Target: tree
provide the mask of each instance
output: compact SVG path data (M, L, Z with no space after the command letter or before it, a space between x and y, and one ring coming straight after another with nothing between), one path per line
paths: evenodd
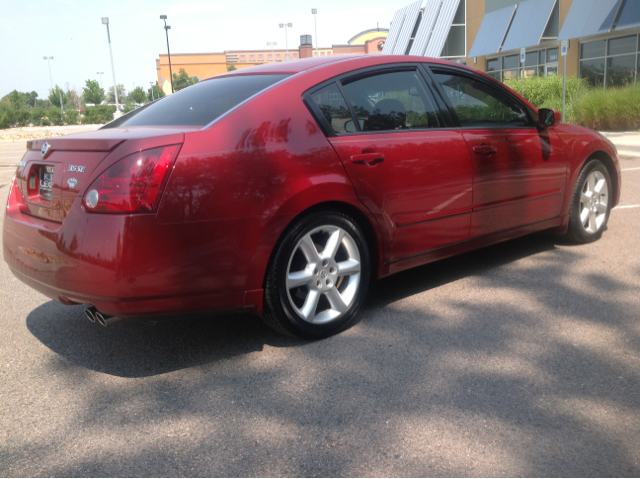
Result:
M180 68L179 73L177 74L173 73L173 85L174 91L178 91L189 86L199 82L198 76L189 77L184 68Z
M146 95L142 87L138 86L134 90L130 92L129 97L133 102L140 104L140 103L144 103L146 99Z
M68 107L65 103L65 110L70 109L76 110L80 110L84 108L85 104L84 98L82 94L78 94L78 92L74 90L67 90L66 94L69 100Z
M117 88L118 100L121 104L125 101L126 92L125 88L123 84L117 84ZM107 101L110 103L115 103L116 99L115 101L114 89L112 85L109 89L107 97Z
M147 92L147 100L150 101L156 100L165 96L165 94L161 87L159 86L157 82L156 83L156 84L149 88Z
M227 65L227 68L228 72L234 71L238 69L233 65L231 64L232 65Z
M69 101L68 97L64 91L56 84L53 90L50 90L49 99L53 107L59 108ZM61 97L63 104L60 103Z
M28 93L19 92L15 90L2 98L7 100L15 108L30 108L36 106L36 99L38 95L35 91Z
M84 99L86 103L91 103L97 105L101 104L105 97L105 93L104 89L99 86L99 82L96 80L86 80L86 87L83 88L83 93Z

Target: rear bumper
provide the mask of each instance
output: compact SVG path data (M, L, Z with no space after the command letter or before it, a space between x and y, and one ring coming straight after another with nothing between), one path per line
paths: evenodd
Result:
M101 215L85 213L78 198L62 224L40 219L24 214L17 208L8 208L4 224L3 237L4 258L16 277L41 293L65 304L92 304L104 314L126 317L147 316L244 308L260 314L262 306L262 290L246 287L262 225L267 219L248 219L238 218L183 224L159 224L155 215Z

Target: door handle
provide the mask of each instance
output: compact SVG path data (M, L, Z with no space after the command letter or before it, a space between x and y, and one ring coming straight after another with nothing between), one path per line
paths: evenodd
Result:
M481 145L473 147L473 151L477 154L489 157L497 153L497 148L491 145L487 144L481 144Z
M365 164L369 166L373 166L384 161L385 157L383 153L370 152L372 153L363 153L351 156L351 161L355 164Z

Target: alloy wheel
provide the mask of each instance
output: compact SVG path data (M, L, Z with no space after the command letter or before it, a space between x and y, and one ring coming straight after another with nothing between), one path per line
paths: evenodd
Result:
M594 234L598 232L606 220L608 212L609 198L609 190L606 178L601 171L595 170L590 173L587 178L582 189L580 200L580 221L585 231L590 234Z
M291 307L304 321L315 324L322 324L337 320L346 313L355 300L361 280L361 263L360 254L356 242L348 232L337 226L327 225L315 228L303 236L298 242L291 253L286 272L286 290Z

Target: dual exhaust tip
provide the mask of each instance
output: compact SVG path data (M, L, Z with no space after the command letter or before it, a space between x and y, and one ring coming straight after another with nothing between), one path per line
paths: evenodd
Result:
M98 311L94 306L89 307L84 310L85 315L90 321L94 323L96 322L105 327L115 323L121 320L122 318L106 315Z

